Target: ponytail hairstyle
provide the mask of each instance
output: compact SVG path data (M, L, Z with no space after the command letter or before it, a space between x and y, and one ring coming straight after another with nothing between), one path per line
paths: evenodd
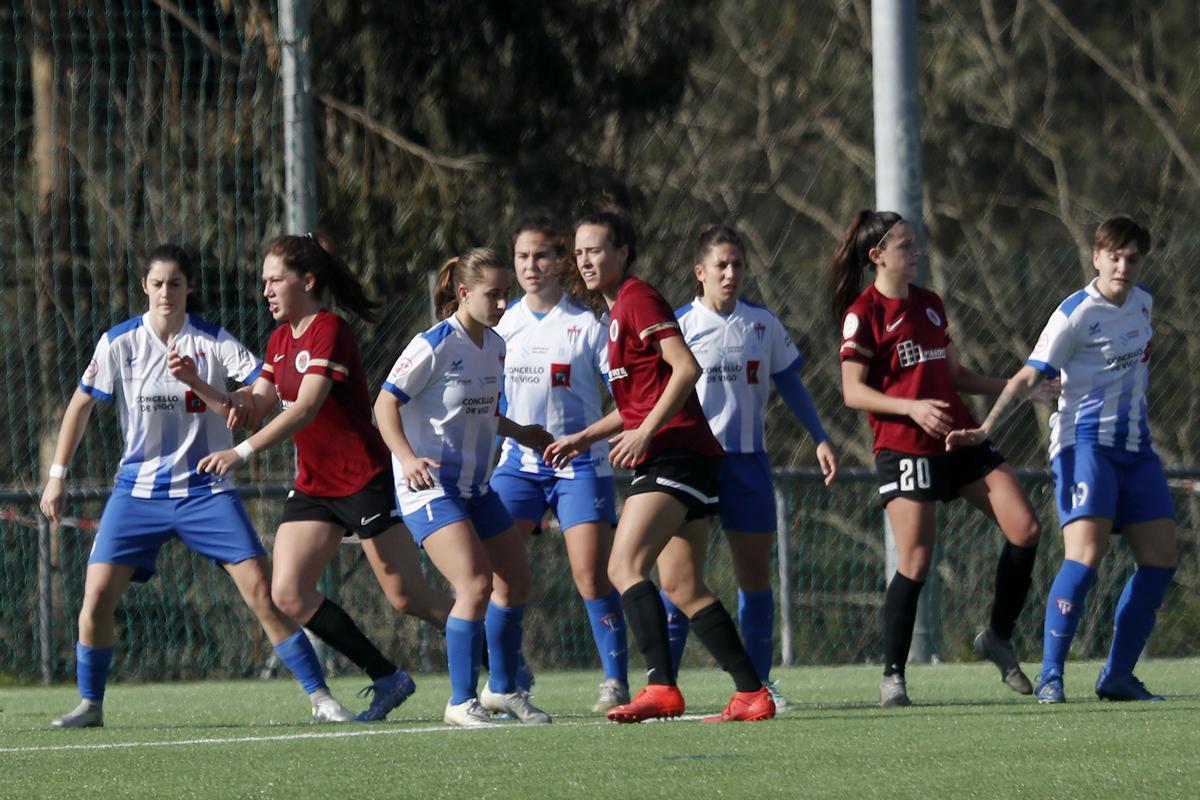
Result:
M1132 243L1136 244L1140 255L1144 255L1149 252L1151 245L1151 235L1149 231L1130 217L1122 215L1108 219L1095 230L1093 249L1097 251L1105 250L1112 251L1120 250Z
M863 275L865 268L875 268L869 254L872 249L883 247L889 234L896 224L904 220L898 213L887 211L859 210L856 214L836 250L831 264L832 310L836 322L840 325L842 316L862 291Z
M695 265L703 263L711 249L721 244L730 244L738 247L741 252L743 260L746 258L745 249L738 233L732 227L722 224L708 224L701 229L698 239L695 254ZM704 297L703 281L697 280L696 294L700 297Z
M637 256L637 234L632 224L624 214L614 210L606 210L583 216L574 223L574 231L585 225L603 226L607 228L609 241L615 249L627 247L627 256L624 273L627 277L631 272ZM609 309L601 293L588 290L580 274L577 263L567 272L566 291L572 299L590 308L598 319Z
M336 247L331 238L323 232L316 231L301 235L284 235L273 240L267 245L265 255L279 257L287 268L300 275L312 274L315 280L314 291L316 297L323 298L328 292L339 307L347 309L366 322L371 323L377 322L379 303L368 298L361 282L339 255Z
M459 305L457 289L460 285L470 288L482 282L485 269L507 269L505 265L496 252L488 248L473 248L463 255L452 258L443 264L438 273L435 290L435 303L438 319L443 320L455 313Z
M157 262L174 262L184 276L191 291L187 295L185 307L185 312L194 313L200 310L201 303L195 287L193 262L187 251L181 246L171 243L162 243L152 249L146 257L141 269L141 276L143 281L148 277L151 266Z

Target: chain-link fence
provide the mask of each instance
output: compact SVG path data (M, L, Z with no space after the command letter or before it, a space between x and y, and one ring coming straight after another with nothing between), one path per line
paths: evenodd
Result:
M358 328L365 364L375 385L410 337L429 323L424 275L446 257L480 243L505 251L508 222L533 207L551 208L564 217L608 200L630 209L643 238L637 269L678 305L691 298L692 241L703 222L734 221L745 237L751 269L748 296L776 310L807 360L803 375L846 465L871 464L866 418L843 407L824 265L855 208L871 205L873 167L868 3L810 0L803 3L630 0L622 4L512 2L370 3L330 0L314 6L312 49L321 221L386 308L379 326ZM257 293L261 245L282 231L283 138L275 3L264 0L12 0L0 4L0 181L12 190L0 194L0 377L5 387L0 428L0 485L35 490L42 482L64 405L103 330L145 309L137 275L141 254L160 241L179 241L195 254L206 315L260 348L273 325ZM1167 464L1193 465L1200 410L1200 343L1189 306L1200 279L1190 265L1200 252L1192 223L1200 212L1195 41L1200 19L1134 3L1097 17L1080 2L1040 0L1004 11L959 0L922 4L920 43L929 285L944 296L955 341L966 364L1003 375L1018 367L1056 303L1088 280L1088 227L1111 213L1130 212L1149 222L1156 240L1144 279L1156 294L1151 424ZM880 515L869 484L847 481L831 492L794 487L796 657L803 661L862 659L877 653L872 616L882 590ZM944 653L954 654L968 616L954 592L977 599L988 592L995 534L950 534L943 546ZM0 673L31 674L27 527L9 519L0 594L8 661L0 661ZM101 409L72 465L76 483L107 483L121 454L116 415ZM150 591L163 607L185 596L233 597L224 583L184 554L165 554L167 579ZM768 410L768 445L777 469L812 466L812 443L776 397ZM1000 437L1001 448L1015 465L1045 466L1045 412L1021 412ZM61 530L56 615L65 639L81 582L78 561L89 534ZM377 635L400 651L411 642L358 571L341 562L333 580L381 607L366 612ZM576 613L562 549L540 541L534 559L555 613ZM292 454L282 446L257 456L243 483L283 483L291 479ZM530 639L546 663L586 664L586 651L539 626ZM199 634L190 674L251 664L258 654L203 653L214 641ZM1171 605L1187 609L1197 601L1194 551L1188 544ZM1154 646L1193 654L1195 637L1166 624ZM1179 489L1181 538L1195 543L1194 495ZM159 635L184 642L211 614L188 621L175 617ZM843 633L837 644L810 645L804 619ZM256 521L269 533L278 504L265 503ZM26 519L32 509L12 504L8 517ZM1053 541L1052 512L1037 501ZM94 519L99 507L88 503L75 512ZM713 566L728 585L722 554ZM805 549L828 538L839 547Z
M873 476L860 469L826 490L814 474L781 473L776 486L787 514L780 581L780 653L796 664L863 663L877 660L883 646L878 616L886 584L881 508L863 500L874 493ZM178 545L163 549L154 581L130 590L118 611L120 674L139 679L256 675L268 664L271 649L231 584L213 564ZM74 620L82 599L83 573L103 492L96 500L73 503L70 521L55 531L46 530L48 563L39 568L38 526L31 505L13 505L0 524L0 578L6 600L0 607L0 678L69 677L73 662ZM970 658L970 640L988 621L995 562L1003 538L986 518L960 502L942 509L936 584L940 625L934 649L943 659ZM526 651L534 668L596 668L598 664L589 623L573 585L559 530L550 527L530 544L535 586L525 623ZM412 618L398 618L378 588L356 544L341 547L327 577L329 591L349 608L362 628L384 651L412 668L441 669L444 662L443 640ZM1161 613L1148 653L1155 656L1193 655L1200 628L1200 578L1196 566L1200 541L1192 533L1181 537L1181 568ZM1127 548L1119 544L1101 572L1071 654L1076 657L1098 657L1106 653L1116 599L1133 566ZM1049 535L1041 550L1033 588L1014 641L1024 659L1040 654L1043 600L1062 557L1061 540ZM714 590L733 608L736 589L723 538L714 530L708 568ZM1180 522L1185 531L1195 531L1200 518L1200 498L1193 475L1171 479ZM271 498L250 490L246 505L262 531L274 530L283 492L280 486ZM1052 519L1054 502L1046 475L1028 474L1026 483L1041 519ZM685 664L709 658L699 647L690 647ZM339 658L334 668L355 670Z

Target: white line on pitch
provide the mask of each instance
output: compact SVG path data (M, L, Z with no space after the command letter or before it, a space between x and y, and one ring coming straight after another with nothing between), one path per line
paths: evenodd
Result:
M223 738L211 738L159 741L53 745L18 747L0 747L0 754L37 753L42 752L104 750L211 745L242 744L288 741L334 739L384 735L418 734L454 732L468 732L461 728L446 726L411 728L383 728L272 735ZM561 726L575 726L608 725L607 720L591 719L556 723ZM539 726L525 726L514 724L495 726L478 730L513 730ZM678 718L681 722L699 720L700 716L688 715Z

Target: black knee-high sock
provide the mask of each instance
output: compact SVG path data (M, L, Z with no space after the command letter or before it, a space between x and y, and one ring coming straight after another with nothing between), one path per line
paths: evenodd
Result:
M1032 573L1035 563L1037 546L1026 548L1018 547L1006 541L997 563L994 599L991 613L990 628L1003 639L1011 639L1016 621L1022 609L1032 582Z
M692 629L722 668L731 675L739 692L752 692L762 688L762 683L731 618L721 602L718 600L690 617Z
M622 593L620 597L627 625L646 663L648 684L675 685L675 676L672 666L665 608L657 588L649 581L641 581Z
M884 638L885 656L884 675L904 674L906 662L911 645L918 601L924 583L912 580L896 572L886 592L884 606Z
M363 633L341 607L326 598L304 626L367 673L373 681L390 675L396 671L397 667L383 655Z

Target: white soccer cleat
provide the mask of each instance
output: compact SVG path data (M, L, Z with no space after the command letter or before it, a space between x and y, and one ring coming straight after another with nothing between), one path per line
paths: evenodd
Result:
M600 692L597 700L591 710L596 713L603 713L614 707L630 703L630 694L627 684L615 678L608 678L600 684Z
M901 707L908 707L912 704L907 694L905 678L897 673L889 676L882 676L880 683L880 707L884 708Z
M335 723L356 721L355 715L336 700L331 694L314 702L312 708L312 718L314 722L323 723Z
M471 698L461 703L455 705L448 701L443 718L445 723L454 727L471 728L483 728L495 726L492 718L477 698Z
M779 688L777 679L776 681L768 681L763 684L767 690L775 707L777 713L786 711L791 709L791 705L787 698L783 695Z
M73 728L104 727L102 702L84 699L77 707L70 712L52 720L52 727L60 729Z
M551 717L545 712L534 706L530 700L529 692L519 689L511 693L503 694L492 692L489 686L485 685L480 697L483 707L493 713L507 713L524 724L547 724L552 722Z

